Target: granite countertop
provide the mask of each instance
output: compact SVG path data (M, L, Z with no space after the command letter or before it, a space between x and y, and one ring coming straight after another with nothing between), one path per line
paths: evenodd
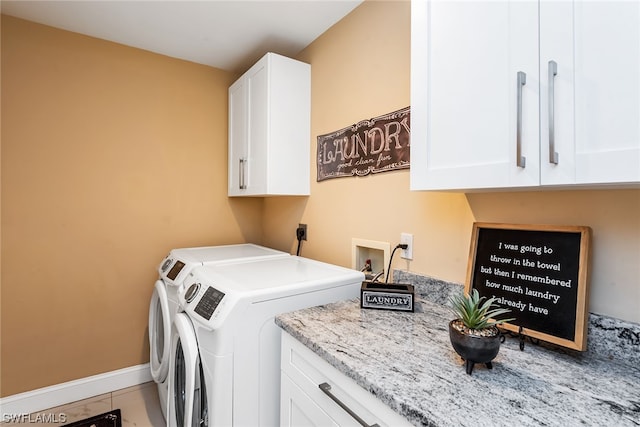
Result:
M576 426L640 426L640 367L618 364L604 358L590 357L527 343L523 352L519 350L519 339L507 338L489 371L483 364L477 364L471 376L466 374L464 364L449 342L448 324L453 315L445 306L418 298L416 313L360 309L359 299L315 307L277 316L275 323L328 362L417 426Z

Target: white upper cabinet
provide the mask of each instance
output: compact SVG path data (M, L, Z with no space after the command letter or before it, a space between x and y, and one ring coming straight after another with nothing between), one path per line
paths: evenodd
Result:
M411 189L416 190L462 190L527 187L640 183L640 2L630 1L440 1L412 0L411 100L412 116Z
M229 89L229 135L228 196L310 195L310 65L272 53L268 53L236 81Z

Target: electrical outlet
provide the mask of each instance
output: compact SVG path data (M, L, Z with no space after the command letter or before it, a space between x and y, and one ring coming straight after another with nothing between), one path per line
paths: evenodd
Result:
M297 234L296 235L298 238L298 240L307 240L307 224L299 224L299 225L296 231Z
M401 258L411 260L413 259L413 235L408 233L401 233L400 243L403 244L407 244L407 249L402 249L401 252Z

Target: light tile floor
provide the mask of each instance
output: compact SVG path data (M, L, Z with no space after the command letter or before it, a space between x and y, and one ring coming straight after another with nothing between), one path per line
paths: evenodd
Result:
M122 427L162 427L166 424L162 415L155 383L151 382L112 392L42 411L36 414L32 414L22 422L12 423L0 423L1 427L35 426L39 425L58 426L77 421L117 409L121 409Z

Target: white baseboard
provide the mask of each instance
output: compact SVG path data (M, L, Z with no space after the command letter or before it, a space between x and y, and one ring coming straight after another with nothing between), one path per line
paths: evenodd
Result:
M102 394L152 381L149 364L143 364L67 382L5 397L0 399L0 409L2 420L5 414L29 414Z

